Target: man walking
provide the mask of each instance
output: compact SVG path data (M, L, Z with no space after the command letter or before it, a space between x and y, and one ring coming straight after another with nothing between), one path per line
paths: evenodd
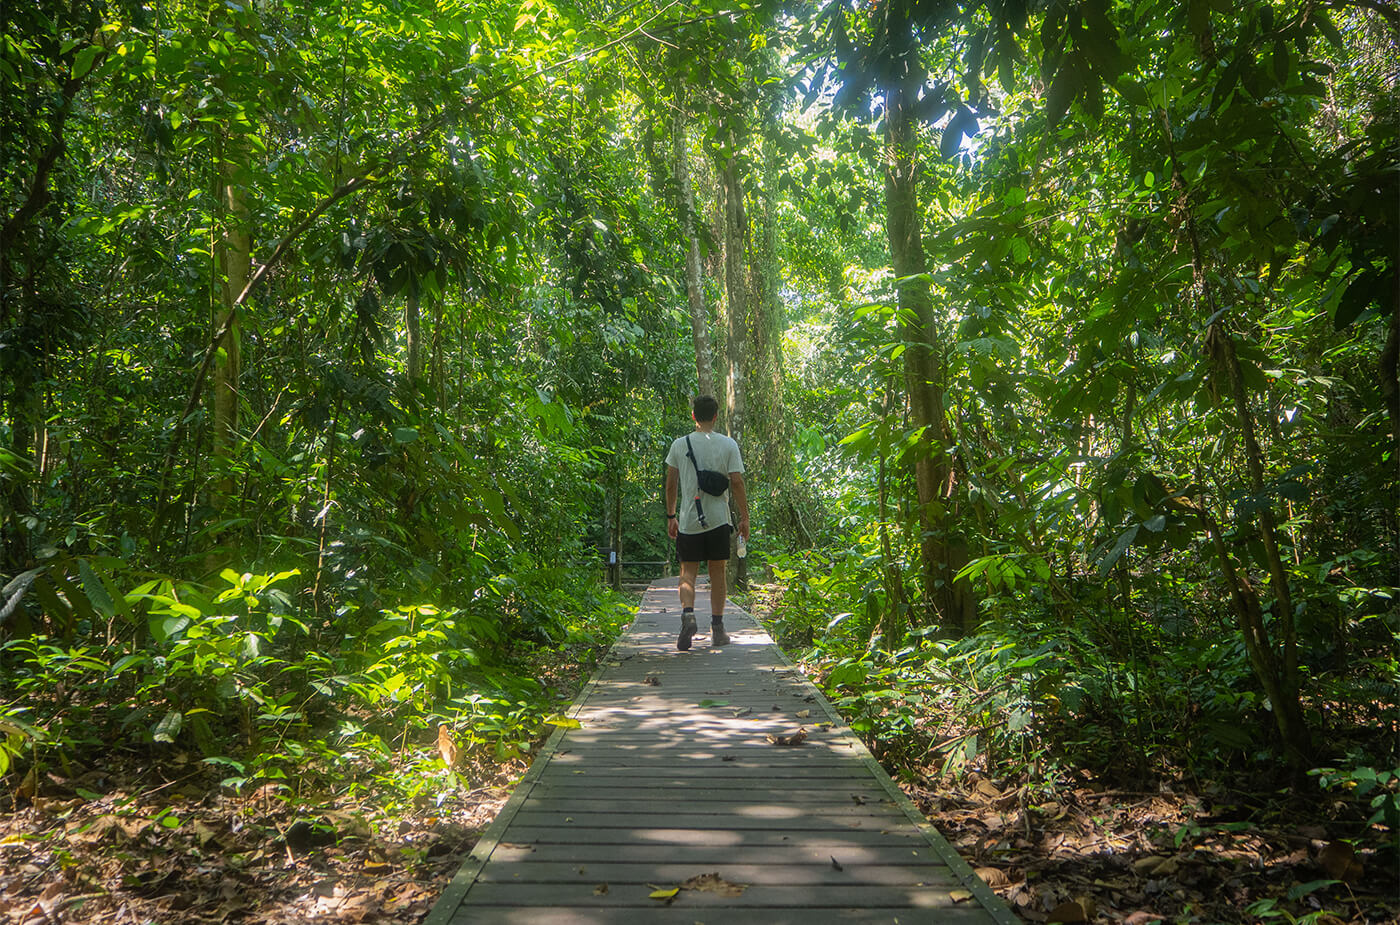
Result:
M732 492L739 518L736 529L746 542L749 535L749 511L738 443L726 435L714 432L719 402L712 396L699 396L693 404L694 432L674 440L667 455L665 494L669 536L676 541L681 570L679 594L683 610L677 648L682 651L688 650L697 628L694 612L695 585L701 561L708 562L711 592L711 645L725 645L729 640L722 621L727 592L726 575L731 528L728 496Z

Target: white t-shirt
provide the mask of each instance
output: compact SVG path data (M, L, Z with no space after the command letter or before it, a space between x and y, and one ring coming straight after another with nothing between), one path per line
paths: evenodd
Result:
M688 534L702 533L730 523L728 492L719 497L698 490L696 468L687 455L687 440L684 436L674 440L666 457L666 465L679 471L679 484L677 510L679 531ZM737 443L727 435L697 430L687 435L699 468L715 470L725 474L740 473L744 470ZM705 526L701 525L694 501L699 494L705 518Z

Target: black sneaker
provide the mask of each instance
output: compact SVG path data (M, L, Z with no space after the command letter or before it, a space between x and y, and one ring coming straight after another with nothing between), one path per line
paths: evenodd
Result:
M679 651L688 651L691 647L692 639L697 630L697 626L695 618L693 614L683 614L681 627L677 642L677 647Z
M711 645L721 646L729 643L730 638L725 629L721 619L712 620L711 629Z

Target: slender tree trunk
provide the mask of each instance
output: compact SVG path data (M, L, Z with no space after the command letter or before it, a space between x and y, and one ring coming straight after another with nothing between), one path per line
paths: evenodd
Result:
M878 482L879 538L881 547L882 563L881 575L883 580L886 601L880 628L887 651L896 651L909 627L908 606L904 599L904 586L899 564L894 554L893 545L890 535L890 515L888 507L888 470L885 452L882 447L879 458L877 476ZM888 415L894 412L896 396L896 386L891 382L886 398L884 413Z
M885 95L887 231L894 273L899 280L898 295L904 351L905 377L913 426L921 431L921 451L914 465L922 529L920 544L924 603L929 621L940 623L947 632L966 632L976 625L977 602L970 584L954 577L967 561L966 548L956 539L952 521L953 480L948 429L943 408L943 377L937 353L932 298L927 280L920 277L927 272L918 195L917 117L912 114L917 86L906 82L888 88Z
M685 273L697 372L697 395L715 395L711 347L708 328L708 317L704 303L701 253L695 217L694 192L690 181L689 158L685 111L678 106L673 125L673 169L678 198L677 208L686 249Z
M1277 529L1271 503L1265 502L1258 511L1258 532L1263 546L1275 602L1276 620L1281 636L1279 657L1274 668L1278 673L1277 686L1281 700L1275 702L1275 712L1290 762L1300 768L1311 755L1310 735L1300 702L1296 625L1290 587L1277 540ZM1241 368L1232 338L1217 321L1208 328L1206 338L1207 348L1219 371L1226 375L1234 402L1253 493L1262 499L1266 492L1262 455L1258 442ZM1269 641L1261 621L1257 633L1263 644L1268 645Z
M1386 343L1379 357L1380 385L1382 393L1391 422L1393 461L1396 470L1391 474L1400 476L1400 281L1391 295L1391 310Z
M1263 546L1275 602L1276 620L1282 639L1277 653L1263 617L1258 595L1247 575L1235 570L1216 525L1207 523L1217 555L1232 593L1232 602L1254 671L1272 705L1274 718L1289 762L1296 770L1305 767L1311 753L1311 737L1301 705L1298 678L1296 626L1290 587L1278 547L1277 534L1271 503L1265 503L1258 514L1258 533ZM1259 498L1265 495L1263 459L1233 338L1216 319L1207 329L1204 345L1219 377L1223 377L1235 407L1253 494ZM1189 189L1176 157L1169 115L1164 109L1161 114L1165 142L1172 165L1172 184L1185 213L1183 227L1192 256L1194 284L1207 317L1218 318L1219 314L1198 230L1188 199Z
M423 360L420 305L421 289L416 281L409 285L405 306L406 354L406 378L411 388L416 388L423 376Z

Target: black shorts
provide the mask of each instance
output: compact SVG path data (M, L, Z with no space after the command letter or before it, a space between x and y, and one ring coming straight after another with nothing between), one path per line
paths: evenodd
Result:
M678 559L682 562L693 562L727 560L730 554L729 543L732 527L729 523L699 534L678 533L676 541Z

